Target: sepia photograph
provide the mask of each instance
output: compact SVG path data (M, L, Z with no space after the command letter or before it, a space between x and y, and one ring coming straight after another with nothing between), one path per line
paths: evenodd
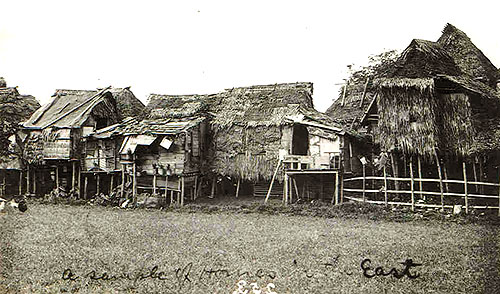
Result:
M105 1L19 0L0 3L0 293L218 293L222 294L349 293L500 293L500 17L500 6L492 1L315 1L215 1Z

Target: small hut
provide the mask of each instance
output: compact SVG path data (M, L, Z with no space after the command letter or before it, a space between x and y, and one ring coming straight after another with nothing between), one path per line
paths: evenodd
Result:
M7 195L21 194L23 191L22 183L24 164L22 161L21 150L19 144L20 138L18 137L19 123L27 119L40 105L36 99L30 95L20 95L16 87L8 87L4 79L0 77L0 196Z

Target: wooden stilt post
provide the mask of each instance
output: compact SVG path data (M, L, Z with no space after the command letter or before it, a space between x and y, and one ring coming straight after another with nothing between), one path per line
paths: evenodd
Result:
M344 193L344 189L343 174L341 174L340 177L340 202L343 203Z
M165 178L165 192L164 190L165 203L166 203L168 196L168 175L166 175Z
M181 178L182 177L178 176L178 191L176 199L176 204L179 205L180 203L180 198L182 189L181 188Z
M99 195L100 193L100 175L98 172L96 175L96 195Z
M121 197L124 197L125 182L125 165L123 164L122 163L121 179Z
M5 196L6 190L5 192L6 178L5 180L6 176L6 172L5 169L2 173L1 171L2 177L2 185L0 191L0 196Z
M111 194L114 188L114 174L112 173L109 175L111 176L110 183L109 194Z
M37 195L37 175L36 171L38 170L34 169L33 174L33 194Z
M21 168L19 176L19 184L18 188L19 196L23 195L22 194L22 180L23 172Z
M136 207L137 201L137 191L136 172L136 156L134 152L133 155L133 164L132 171L133 175L132 176L132 192L134 207Z
M391 151L391 160L393 175L396 178L400 177L399 176L399 172L397 164L397 160L395 160L393 151L392 153ZM398 191L399 189L399 182L396 180L394 180L395 190Z
M482 182L483 180L483 162L483 158L482 155L479 159L479 181ZM480 185L479 189L481 194L484 194L484 186L482 185Z
M198 195L197 196L198 190L198 184L199 186L198 177L200 176L196 175L195 178L194 191L193 196L193 200L196 200Z
M280 158L276 167L275 171L271 180L270 186L267 193L264 203L268 203L267 202L271 193L274 182L280 166L282 162Z
M444 177L445 181L449 180L448 179L448 172L446 163L445 161L443 165ZM447 182L445 182L445 190L447 194L449 191L449 183Z
M211 194L210 198L214 198L215 194L216 184L216 177L214 176L212 180Z
M157 187L157 176L155 171L155 174L153 176L153 195L154 195L158 194L156 193Z
M75 191L76 175L76 161L73 161L72 164L72 186L71 184L72 188L74 194Z
M333 198L332 200L332 204L335 198L335 205L338 205L340 201L339 198L339 173L337 173L339 172L335 173L335 192L334 199Z
M240 185L241 179L238 179L236 190L235 196L237 199L239 195Z
M288 203L293 203L293 186L292 188L293 180L294 180L293 176L290 175L289 178L288 185L289 185L288 189L289 193L288 197L289 195Z
M185 188L185 178L183 175L181 178L181 200L180 205L183 206L184 204Z
M421 160L420 155L418 155L417 160L418 168L419 186L420 195L420 199L424 199L425 201L425 198L422 193L423 189L422 175Z
M468 182L467 178L466 165L465 161L463 161L463 168L464 186L465 204L465 209L467 215L468 213L469 208L468 203Z
M411 181L411 208L413 212L415 209L414 184L413 166L413 156L411 156L410 159L409 165Z
M436 151L435 156L438 172L439 177L440 183L439 181L440 189L441 203L442 211L444 211L444 203L443 180L442 175L440 162L438 156Z
M389 205L388 204L388 187L387 176L386 169L385 165L383 169L384 177L384 198L385 206Z
M82 197L81 179L81 169L80 164L78 164L77 171L77 180L78 194L78 198L81 199Z
M295 190L296 196L297 194L297 198L298 200L300 196L299 195L298 187L296 181L295 177L294 179L293 177L293 183Z
M366 169L365 164L362 165L363 177L362 183L363 185L362 192L363 202L367 201L366 200L366 195L365 191L366 187Z
M84 199L87 200L88 198L88 193L87 195L88 189L87 190L88 184L88 175L84 175L85 179L84 180Z
M26 183L26 194L30 195L30 167L28 164L27 168Z
M285 171L284 186L284 204L286 205L288 201L288 175Z
M56 186L58 192L59 190L59 167L57 166L55 167L56 179Z
M478 177L476 167L477 156L474 157L473 166L473 171L474 181L477 182L478 182ZM475 191L478 192L479 190L479 185L475 184Z

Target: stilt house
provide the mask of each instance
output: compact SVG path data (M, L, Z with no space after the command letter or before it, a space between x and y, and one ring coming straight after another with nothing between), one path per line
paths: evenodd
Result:
M292 188L297 197L325 198L333 197L336 183L335 178L341 168L342 148L345 132L330 118L314 109L312 99L313 88L311 83L291 83L246 87L229 89L219 94L215 103L211 104L210 110L214 117L211 121L214 153L213 172L228 179L235 184L235 191L227 189L226 193L252 193L256 196L267 196L269 190L269 195L281 196ZM287 181L292 172L296 175L293 182ZM280 183L285 181L284 192Z
M418 178L440 178L427 183L419 182L419 190L426 186L430 190L436 181L440 184L436 187L441 195L441 206L444 207L443 196L465 196L465 208L472 203L466 199L471 194L468 182L490 181L498 184L500 157L499 131L500 123L500 97L497 85L499 77L498 70L464 33L449 23L444 29L441 37L435 42L416 39L403 51L389 72L373 81L368 101L364 101L356 117L360 129L364 128L366 137L373 143L373 154L380 154L369 159L382 173L382 166L387 165L394 178L411 177L411 183L396 183L395 191L399 191L399 185L410 185L413 207L415 202L413 198L414 180L418 170ZM342 115L338 101L335 107L331 107L330 116ZM497 197L476 195L484 199ZM389 189L386 182L381 191ZM421 192L421 201L426 200ZM458 198L452 201L464 202ZM428 195L436 195L431 190ZM476 184L475 189L480 190Z
M131 115L144 107L128 88L119 89L109 87L104 89L95 91L75 90L57 90L50 102L38 110L24 123L22 131L26 137L24 141L24 157L28 165L28 192L43 195L55 188L62 188L69 192L71 190L77 195L81 181L81 173L95 172L84 169L86 165L82 160L82 155L84 151L83 137L95 131L119 122L124 115Z

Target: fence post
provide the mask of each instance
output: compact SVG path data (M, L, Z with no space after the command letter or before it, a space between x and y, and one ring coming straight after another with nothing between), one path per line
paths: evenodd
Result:
M467 215L468 213L468 185L467 181L466 164L464 160L463 163L463 167L464 185L465 203L465 209Z
M411 208L413 212L415 209L415 205L414 188L414 183L413 166L413 156L412 157L411 155L409 164L410 166L411 187Z
M383 169L384 177L384 183L385 189L384 194L385 206L389 205L388 204L388 195L387 176L386 169L385 165Z

